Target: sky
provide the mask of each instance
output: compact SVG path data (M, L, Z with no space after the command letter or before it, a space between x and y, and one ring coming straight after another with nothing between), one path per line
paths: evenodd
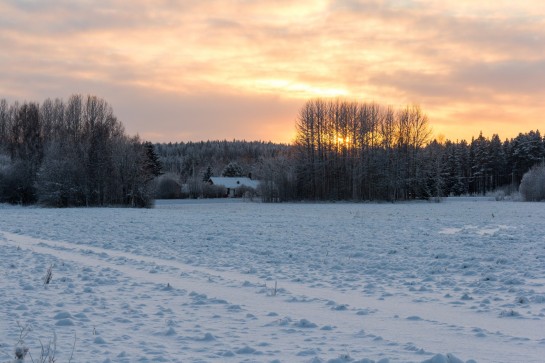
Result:
M318 97L331 97L401 107L408 104L418 104L428 116L434 135L453 140L470 139L482 132L486 137L496 133L503 139L545 126L545 6L542 0L499 0L489 1L459 0L318 0L312 1L272 0L48 0L0 0L0 97L12 101L42 101L47 98L65 98L76 93L97 95L108 102L130 135L139 134L143 139L158 142L246 139L288 143L293 141L298 111L307 100Z

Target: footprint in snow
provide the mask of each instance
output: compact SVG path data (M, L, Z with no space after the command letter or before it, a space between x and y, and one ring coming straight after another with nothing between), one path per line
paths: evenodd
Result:
M522 317L520 313L516 311L511 309L512 310L503 310L499 315L499 317L504 318L502 317L520 318Z
M333 307L332 306L332 310L337 311L346 311L348 309L348 305L346 304L340 304L342 305L337 305Z
M61 319L57 321L55 325L58 326L73 326L74 324L71 319Z
M243 309L239 306L241 305L229 305L227 308L228 311L237 312L241 311Z
M464 363L463 361L452 354L450 353L449 353L445 355L439 354L436 355L431 358L424 361L421 363ZM466 362L466 363L475 362L471 360Z
M193 339L196 341L206 342L215 341L216 339L216 337L210 333L208 331L203 337L198 337Z
M293 324L293 326L301 328L315 328L318 326L314 323L313 323L306 319L302 319L297 322Z
M105 340L102 337L98 336L94 339L94 343L99 345L103 345L107 344Z
M247 346L244 347L239 349L235 351L238 354L252 354L259 355L263 353L251 347Z

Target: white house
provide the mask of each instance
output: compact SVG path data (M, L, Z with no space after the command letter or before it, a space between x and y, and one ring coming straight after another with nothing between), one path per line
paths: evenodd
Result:
M251 188L255 190L258 189L259 181L251 179L247 177L211 177L210 181L212 185L224 186L227 190L227 195L230 197L234 197L237 189L244 186L244 187Z

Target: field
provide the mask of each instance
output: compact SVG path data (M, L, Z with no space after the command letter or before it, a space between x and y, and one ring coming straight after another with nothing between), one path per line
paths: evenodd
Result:
M448 199L441 203L422 202L387 204L267 204L238 201L158 201L153 210L107 208L49 209L0 205L0 362L10 361L23 328L30 328L23 340L34 360L40 356L41 344L56 346L56 362L333 362L531 362L545 361L545 203L494 202L485 199ZM50 266L53 274L49 283L43 281Z

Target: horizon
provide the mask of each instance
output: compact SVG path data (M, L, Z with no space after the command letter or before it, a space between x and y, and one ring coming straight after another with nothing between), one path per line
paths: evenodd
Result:
M227 3L174 1L73 3L61 0L44 3L37 1L22 2L6 0L0 2L0 46L11 51L0 59L0 99L43 102L46 98L67 99L71 93L94 94L108 102L128 133L156 143L197 142L208 140L248 140L293 144L297 114L307 100L320 97L372 102L397 107L409 104L419 104L428 117L434 138L471 141L471 137L499 135L502 141L533 130L544 124L545 68L545 9L538 1L510 2L447 1L439 4L430 0L308 1L303 4L286 1L247 2L242 0Z

